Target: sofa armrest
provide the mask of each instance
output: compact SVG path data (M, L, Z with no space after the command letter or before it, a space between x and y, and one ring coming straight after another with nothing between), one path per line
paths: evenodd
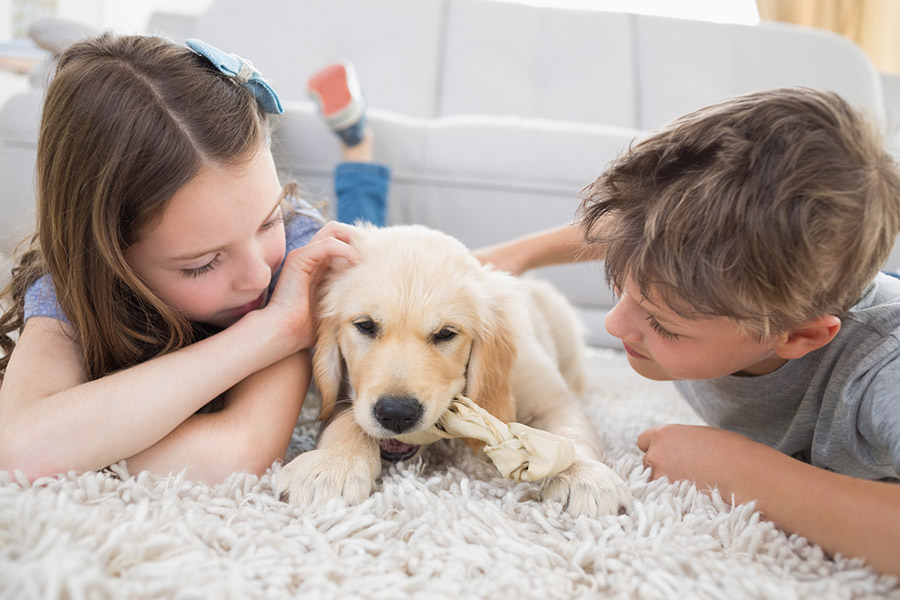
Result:
M57 17L43 17L32 22L28 27L28 35L38 46L58 56L71 44L82 39L94 36L100 33L97 29L81 23Z
M0 187L3 191L0 196L0 243L0 252L10 253L16 244L34 229L34 171L37 134L40 118L42 95L41 90L30 90L11 97L0 109Z

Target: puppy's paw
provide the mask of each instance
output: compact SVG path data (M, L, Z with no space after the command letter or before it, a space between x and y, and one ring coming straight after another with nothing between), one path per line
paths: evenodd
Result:
M341 497L349 504L357 504L369 497L374 489L377 474L373 474L369 464L364 457L349 456L329 450L317 449L301 454L280 470L276 482L276 496L285 502L297 505L323 505L333 498Z
M576 460L568 469L546 480L543 487L544 500L562 500L564 509L574 516L583 515L594 517L604 515L615 515L631 508L633 497L623 479L606 465L596 460Z

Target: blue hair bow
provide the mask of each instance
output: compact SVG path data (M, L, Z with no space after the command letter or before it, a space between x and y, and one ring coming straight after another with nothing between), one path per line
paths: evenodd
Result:
M281 103L276 93L249 61L236 55L227 53L200 40L194 39L188 39L185 44L191 49L205 58L222 73L233 79L237 83L249 90L255 97L265 112L272 114L283 114L283 109Z

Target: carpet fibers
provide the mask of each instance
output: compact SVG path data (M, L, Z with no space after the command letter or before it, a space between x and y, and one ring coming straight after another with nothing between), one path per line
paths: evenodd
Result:
M630 514L593 519L570 516L553 503L542 504L537 484L514 484L499 477L491 464L456 441L436 443L416 459L387 468L374 494L358 507L336 501L322 508L291 507L273 498L273 479L279 464L262 477L236 474L215 487L195 483L180 476L129 475L122 464L103 473L71 474L29 483L0 471L0 597L89 599L156 598L424 598L559 599L582 598L900 598L900 586L894 578L879 576L857 559L831 558L801 537L786 535L755 512L752 504L734 506L689 484L649 480L634 441L643 429L666 422L700 422L670 384L646 381L631 371L622 353L611 350L591 350L588 413L608 446L607 460L628 482L637 500ZM301 415L288 456L313 447L316 404L310 400Z

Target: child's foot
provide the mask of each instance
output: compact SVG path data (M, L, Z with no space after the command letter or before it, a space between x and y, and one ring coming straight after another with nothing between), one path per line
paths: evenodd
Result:
M374 141L374 134L371 128L366 127L361 135L359 143L351 146L344 143L341 144L341 157L343 162L348 162L367 163L372 162Z
M321 69L309 79L307 87L309 95L317 104L328 125L336 132L346 146L355 146L362 141L365 129L365 103L355 70L350 62L339 62Z

